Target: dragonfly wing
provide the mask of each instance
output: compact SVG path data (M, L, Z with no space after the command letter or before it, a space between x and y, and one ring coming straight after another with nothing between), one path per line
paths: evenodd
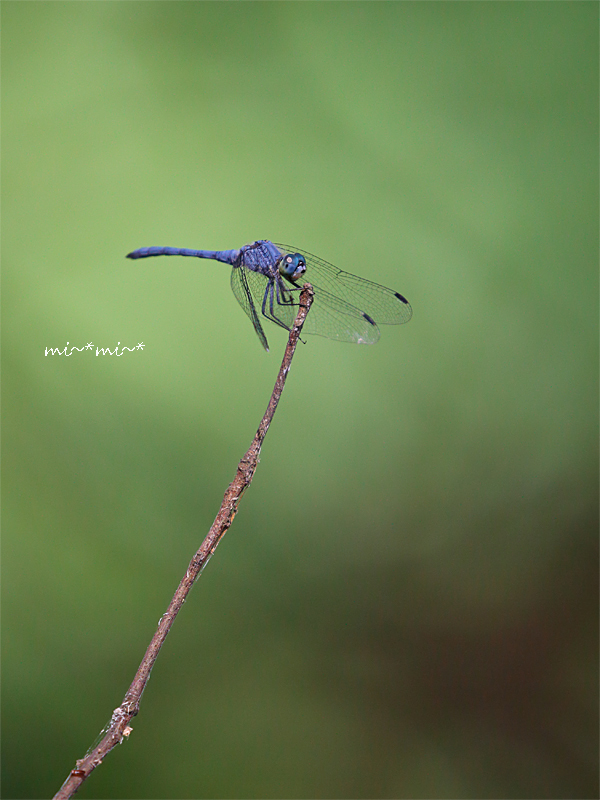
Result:
M301 253L306 261L307 269L301 280L310 282L315 287L315 311L320 290L327 292L368 315L378 324L400 324L408 322L412 315L412 309L406 298L393 290L355 275L346 272L304 250L283 244L275 244L284 253Z
M278 275L270 275L241 266L237 266L232 269L231 284L236 299L250 318L262 345L268 350L268 345L261 323L262 316L290 331L297 314L302 280L293 286L285 281ZM368 314L340 297L336 287L336 293L328 291L321 282L314 284L315 299L303 328L303 332L336 340L361 344L372 344L378 341L380 333L375 320ZM318 278L316 269L313 274Z
M361 344L372 344L378 341L381 333L374 320L360 310L321 288L315 292L315 301L312 305L303 327L303 333L322 336L330 339ZM273 286L273 291L268 294L264 310L265 317L290 330L298 311L300 299L300 287L288 285L280 278Z
M361 311L321 288L320 289L304 323L303 333L322 336L339 341L368 344L376 343L380 336L380 332L375 322ZM270 286L266 294L262 290L261 311L266 318L290 331L297 315L300 301L300 288L289 284L277 276ZM253 273L248 272L248 283L253 282Z
M238 302L250 319L262 345L268 353L269 348L267 340L259 319L264 295L270 280L264 275L257 272L251 272L241 267L234 266L231 275L231 288Z
M318 335L334 340L362 344L374 344L380 339L380 332L375 321L368 315L336 296L319 287L315 287L315 299L307 316L302 332L309 334Z

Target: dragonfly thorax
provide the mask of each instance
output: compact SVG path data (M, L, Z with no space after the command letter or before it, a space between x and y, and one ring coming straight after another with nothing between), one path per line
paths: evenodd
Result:
M287 254L283 256L278 266L280 274L290 281L297 281L306 271L306 263L303 255L297 253L293 254Z

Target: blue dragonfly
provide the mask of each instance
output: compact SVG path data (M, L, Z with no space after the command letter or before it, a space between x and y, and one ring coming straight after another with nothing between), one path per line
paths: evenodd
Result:
M297 248L264 240L260 240L235 250L214 251L166 247L151 247L138 249L128 254L127 258L135 259L163 255L191 256L219 261L232 265L231 286L236 299L250 319L262 345L268 351L268 342L261 323L261 317L273 322L289 331L297 314L300 292L305 278L314 287L314 301L303 328L304 333L318 335L335 340L363 344L375 344L380 336L379 324L401 324L409 321L413 311L406 298L397 292L370 281L343 271L316 256Z

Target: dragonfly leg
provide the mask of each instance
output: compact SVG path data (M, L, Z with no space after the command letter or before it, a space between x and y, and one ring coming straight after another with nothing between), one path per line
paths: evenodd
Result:
M277 284L277 299L278 305L294 307L299 307L300 303L294 299L293 293L302 291L301 287L292 282L293 288L291 288L286 285L280 280ZM306 343L304 339L300 339L301 342Z
M281 279L276 279L276 296L275 300L278 307L284 307L293 308L299 306L292 295L292 291L300 291L300 289L291 289L286 286ZM271 298L271 313L273 317L277 319L273 305L273 292ZM285 325L285 326L289 331L289 326Z
M273 281L270 281L267 286L264 292L261 311L263 315L268 319L286 330L290 330L289 326L284 323L275 315L273 305L274 290ZM269 309L267 312L267 297L269 297Z
M280 305L285 305L289 306L296 305L293 301L293 298L291 292L294 291L283 285L283 283L278 281L277 286L277 303Z

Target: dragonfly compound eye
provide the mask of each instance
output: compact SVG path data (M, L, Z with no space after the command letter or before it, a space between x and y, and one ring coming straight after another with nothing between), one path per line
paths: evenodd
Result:
M295 253L297 254L288 254L284 256L280 263L279 270L282 276L292 281L294 281L301 277L306 271L306 264L304 258L301 254Z
M300 253L289 253L283 257L279 265L279 271L283 277L291 281L298 280L306 271L306 262Z

